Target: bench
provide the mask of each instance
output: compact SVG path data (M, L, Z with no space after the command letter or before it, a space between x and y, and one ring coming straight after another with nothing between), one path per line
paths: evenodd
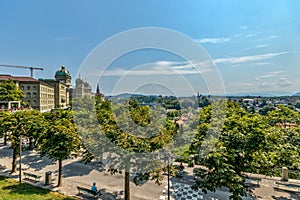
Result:
M36 180L34 181L39 181L42 176L37 175L35 174L24 172L23 173L26 179L27 178L33 178Z
M93 195L93 196L100 195L101 195L101 190L100 190L96 192L90 189L78 186L77 187L77 188L79 192L80 195L81 193L81 192Z
M6 169L6 166L1 164L0 165L0 169Z
M299 193L300 191L300 185L296 184L288 183L284 183L276 181L274 182L275 186L274 188L277 189L286 191L290 192Z

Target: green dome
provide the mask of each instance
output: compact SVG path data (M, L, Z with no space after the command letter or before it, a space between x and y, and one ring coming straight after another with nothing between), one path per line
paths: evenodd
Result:
M56 71L55 76L70 76L69 71L66 70L64 66L61 66L61 69Z

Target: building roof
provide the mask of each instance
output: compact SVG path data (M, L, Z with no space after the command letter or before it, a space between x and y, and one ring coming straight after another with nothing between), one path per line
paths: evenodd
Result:
M70 77L70 74L68 70L66 70L64 66L61 66L61 69L56 71L55 76L55 77L60 76L65 76Z
M0 74L0 81L3 80L10 80L22 82L39 82L39 81L31 77L14 76L8 75Z

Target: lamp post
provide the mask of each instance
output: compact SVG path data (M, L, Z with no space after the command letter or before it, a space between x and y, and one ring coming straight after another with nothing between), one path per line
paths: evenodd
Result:
M168 200L170 200L170 169L169 160L169 156L168 159L168 175L167 173L168 179Z
M19 149L19 183L23 182L22 181L22 176L21 178L22 172L21 172L22 158L21 160L22 154L22 138L20 134Z
M166 159L167 167L167 174L168 188L167 187L168 193L168 200L170 200L170 156L169 152L165 152L165 157L167 160Z

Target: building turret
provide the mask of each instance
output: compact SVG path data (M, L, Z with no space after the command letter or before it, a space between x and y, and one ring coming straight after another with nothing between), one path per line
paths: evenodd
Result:
M60 70L57 70L55 74L55 80L66 84L66 85L69 89L71 86L71 77L69 71L64 68L66 67L62 65Z

